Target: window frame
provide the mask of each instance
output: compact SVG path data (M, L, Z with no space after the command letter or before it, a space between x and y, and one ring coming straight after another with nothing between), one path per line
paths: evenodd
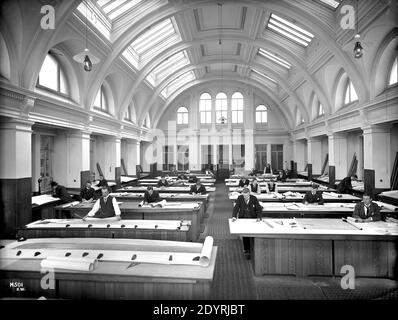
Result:
M231 123L234 124L243 124L244 122L244 97L242 93L238 91L234 92L231 98ZM237 97L233 97L238 94L241 96ZM238 121L240 117L241 121ZM241 102L241 103L238 102L242 101Z
M58 59L51 55L52 54L47 53L39 72L36 84L36 88L58 95L68 99L71 97L69 79L64 69L62 64ZM53 60L56 64L57 68L57 90L55 90L42 84L40 84L40 76L41 70L47 58L48 57ZM66 93L61 92L61 73L62 73L65 79L66 90L68 92Z
M359 101L359 98L354 86L351 80L348 77L346 84L344 88L343 105L344 106L346 106L358 101ZM351 99L352 97L353 92L351 91L353 87L355 94L357 98L353 100ZM348 93L349 100L347 103L346 100L347 94Z
M389 69L387 81L387 87L392 87L397 85L398 83L398 56L395 56L395 57L392 62ZM393 83L390 83L392 74L394 70L394 66L397 73L396 75L397 81Z
M268 107L262 104L261 104L257 106L255 112L255 123L258 124L268 124ZM266 121L257 122L257 114L260 114L261 120L263 120L263 114L265 114ZM266 109L264 110L258 110L259 107L263 107Z
M219 92L216 96L215 101L215 108L216 124L224 124L224 125L228 123L228 99L227 95L223 92ZM222 123L220 119L224 117L226 122ZM223 95L226 97L221 98L218 96Z
M177 109L177 125L188 125L189 123L189 112L187 108L183 106L182 106ZM180 123L179 119L180 120L180 115L182 118ZM185 110L181 111L179 111L183 109Z
M101 106L96 106L95 104L93 105L94 109L105 113L110 114L109 109L109 100L107 95L108 95L107 91L104 85L105 84L102 84L99 90L100 96L100 102ZM102 106L104 100L105 102L106 109L105 110ZM97 99L98 93L97 94L94 101L94 102L95 103Z
M205 92L201 94L199 100L199 118L200 124L207 125L211 124L212 122L212 98L210 94L206 92ZM202 122L202 115L204 115L206 122ZM201 101L206 101L206 105L202 105ZM203 98L204 95L208 94L209 98ZM204 106L205 110L202 110Z

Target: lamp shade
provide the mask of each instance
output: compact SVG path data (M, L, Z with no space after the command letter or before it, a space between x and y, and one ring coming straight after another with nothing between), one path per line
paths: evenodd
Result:
M74 60L82 64L86 64L87 62L87 58L85 57L88 57L88 59L91 63L92 64L98 64L100 61L101 60L94 55L87 49L84 50L84 51L74 56L73 57Z

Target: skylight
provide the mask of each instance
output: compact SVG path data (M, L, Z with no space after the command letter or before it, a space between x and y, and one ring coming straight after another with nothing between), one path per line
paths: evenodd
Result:
M109 19L113 20L119 17L141 2L143 1L141 0L98 0L97 3L108 17L109 17Z
M261 48L260 48L258 52L259 55L271 60L285 68L289 69L291 68L291 64L285 60L280 58L274 54Z
M176 25L174 22L174 18L170 18L172 19L167 19L150 28L149 30L145 32L132 42L130 46L140 57L140 65L141 65L157 54L163 51L173 45L181 41L181 37L180 36Z
M87 14L87 19L91 24L93 26L104 36L109 40L110 38L110 33L112 26L111 22L108 17L102 12L103 11L90 1L82 1L77 8L83 17L85 24L86 12Z
M148 75L149 79L146 79L154 86L163 80L173 72L191 63L185 50L177 53L165 60L160 64ZM154 82L153 84L151 80Z
M282 18L272 13L268 22L267 28L272 30L296 42L297 43L306 47L310 43L314 36L313 34Z
M180 87L193 80L196 79L196 78L193 71L190 71L180 76L175 79L161 92L162 96L166 98L169 96Z
M255 76L259 76L268 80L274 83L275 83L277 82L273 79L269 77L263 73L254 69L252 69L252 74L253 72Z
M335 9L340 5L341 1L342 0L318 0L321 2L333 8L334 9Z

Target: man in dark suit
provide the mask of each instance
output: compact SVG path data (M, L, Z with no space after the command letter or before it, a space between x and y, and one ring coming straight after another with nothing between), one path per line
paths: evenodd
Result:
M250 183L251 182L247 179L243 179L243 178L239 180L239 187L248 187Z
M318 187L318 185L314 183L311 186L311 191L306 192L306 193L303 199L303 203L306 204L318 204L323 205L324 201L323 197L322 196L322 192L317 191Z
M357 219L359 223L360 222L368 222L377 221L381 220L380 209L380 208L377 204L372 202L372 200L368 194L364 193L363 197L363 201L356 204L354 210L353 214L353 218Z
M158 202L160 201L160 197L158 191L154 191L153 188L154 187L149 186L145 192L144 197L144 204L152 203L154 202Z
M168 187L169 185L168 181L166 180L164 176L163 175L159 181L158 180L157 187Z
M100 175L99 183L96 185L101 188L103 186L104 186L108 187L108 183L106 179L105 179L103 175Z
M241 195L237 198L236 203L233 209L233 213L232 222L235 222L237 218L247 218L251 219L255 218L257 221L261 221L262 215L262 208L258 200L254 195L250 195L250 191L248 188L244 188ZM244 252L247 258L250 259L250 237L243 237L243 242Z
M357 180L357 176L355 175L352 177L346 177L342 180L340 182L337 186L336 188L339 193L349 194L353 191L352 182Z
M54 181L50 184L53 190L53 196L61 199L63 203L69 203L74 201L67 191L67 190L65 187L65 186L60 185L56 182Z
M190 189L190 193L193 194L206 194L207 192L205 186L198 180L195 185L192 185Z
M81 189L80 195L82 202L92 202L95 198L95 191L91 186L91 182L89 181L87 181L85 186Z

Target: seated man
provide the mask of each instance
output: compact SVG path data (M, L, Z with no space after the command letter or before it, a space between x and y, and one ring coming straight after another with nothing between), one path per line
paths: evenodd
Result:
M258 183L257 179L254 179L252 183L250 185L250 190L253 194L254 193L260 194L261 192L261 188L259 184Z
M266 193L269 194L273 192L277 193L278 191L276 183L272 180L270 181L269 182L265 184Z
M199 179L194 175L193 175L189 177L188 182L191 183L197 183L198 180L199 182Z
M192 185L190 189L190 193L193 194L206 194L207 192L205 186L198 180L195 185Z
M284 170L280 170L277 178L277 181L286 182L286 174Z
M98 219L105 219L114 221L121 220L121 212L119 207L115 198L109 195L111 191L111 188L106 186L102 186L101 189L102 196L96 201L93 207L85 217L83 217L83 220Z
M189 179L188 176L183 173L177 175L177 180L188 180Z
M270 165L271 164L267 164L264 168L264 169L263 173L266 174L273 174L273 171Z
M168 181L166 180L164 176L163 175L159 181L158 180L157 187L168 187L169 185Z
M250 174L249 172L248 176L256 176L256 170L253 168L252 167Z
M350 182L358 180L356 175L352 177L346 177L342 180L340 182L337 186L336 190L340 193L350 194L353 190L352 183Z
M324 201L322 196L322 192L317 191L318 187L318 184L313 183L311 186L311 191L307 191L303 199L303 203L306 204L318 204L323 205Z
M247 179L240 179L239 182L239 187L248 187L250 183L251 182Z
M262 217L262 208L258 200L254 195L250 195L250 191L248 188L244 188L241 195L238 196L236 203L233 209L233 213L232 222L236 222L236 219L246 218L257 219L257 221L260 221ZM243 237L243 242L244 252L247 258L250 259L250 237Z
M367 193L363 193L363 201L361 202L356 203L353 214L353 218L357 219L359 223L360 222L368 222L377 221L381 220L380 209L380 207L375 203L373 203L371 197Z
M158 202L160 201L160 197L158 191L154 191L153 188L154 187L149 186L145 192L144 196L144 200L143 204L153 203L154 202Z
M53 192L53 197L55 197L60 198L63 203L69 203L74 201L67 191L68 190L64 187L66 186L58 185L58 183L54 181L53 180L50 184L52 188Z
M81 189L80 195L82 203L83 202L92 202L95 198L95 191L91 186L91 182L89 181L87 181L85 186Z
M107 181L104 177L103 175L100 175L99 183L96 185L99 187L106 186L106 187L108 186L108 182Z

